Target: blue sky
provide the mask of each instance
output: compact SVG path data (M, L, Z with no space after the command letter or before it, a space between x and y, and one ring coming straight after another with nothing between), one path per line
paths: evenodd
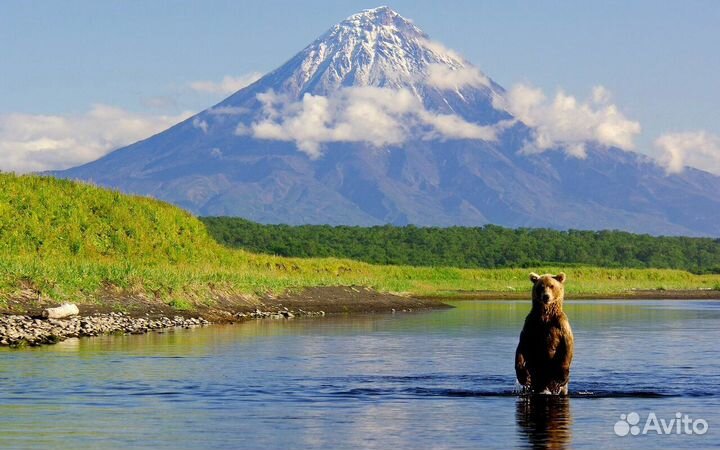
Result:
M358 1L53 1L4 0L0 5L0 151L0 170L28 170L42 165L26 167L6 155L23 136L2 137L31 121L34 133L59 121L66 127L98 127L106 118L125 121L130 132L98 137L107 146L138 138L190 113L204 109L226 95L211 86L226 77L242 78L255 72L265 73L283 63L331 26L354 12L383 4ZM559 89L581 99L590 97L593 86L602 85L611 92L612 100L627 118L638 121L643 128L635 147L641 151L651 148L659 136L670 133L703 133L706 157L717 150L720 122L716 113L720 100L720 26L720 1L605 1L601 2L517 1L464 1L440 2L399 0L386 3L437 40L459 52L505 88L522 82L540 88L551 98ZM47 166L62 165L62 156L49 157ZM198 89L198 82L206 82L207 89Z

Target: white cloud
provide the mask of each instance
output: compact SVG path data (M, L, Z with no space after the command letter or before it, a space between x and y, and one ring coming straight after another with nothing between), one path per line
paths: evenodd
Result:
M495 126L482 126L468 122L459 116L454 114L436 114L423 110L419 110L418 115L426 125L430 125L433 128L423 137L426 139L469 139L489 141L493 141L497 140L497 131L505 127L505 123L500 123Z
M447 47L443 44L438 41L423 38L419 40L420 44L424 46L432 52L440 59L453 61L454 62L465 62L464 58L460 54L453 50Z
M246 125L243 123L239 123L236 128L234 132L235 135L240 136L249 136L253 134L253 131L251 127Z
M611 93L603 86L599 85L593 87L592 92L592 98L594 103L601 104L608 103L611 98Z
M496 139L495 127L482 126L468 122L456 115L436 114L426 110L419 99L408 90L371 87L352 87L342 89L330 97L306 94L301 101L291 101L271 91L258 95L265 115L264 119L249 126L241 123L235 133L240 135L251 134L256 138L288 141L295 142L298 148L314 159L322 154L321 144L329 142L365 142L377 147L400 144L411 138L428 139L478 139L491 141Z
M0 170L7 171L25 172L67 168L97 159L114 149L148 137L183 120L192 114L186 112L176 116L156 115L143 115L104 105L95 105L86 113L72 116L42 115L12 113L0 115Z
M446 64L430 64L428 67L428 76L426 81L429 85L446 90L462 89L464 87L473 87L490 86L490 81L480 70L474 67L462 67L454 68Z
M204 120L202 120L197 117L195 117L192 122L193 127L199 129L203 131L203 133L207 134L209 126L208 122Z
M533 139L525 145L524 151L529 153L540 152L553 148L561 148L574 157L584 158L586 154L585 143L591 141L607 146L613 146L628 150L634 149L634 139L640 132L640 124L626 118L610 100L609 92L602 86L594 87L590 101L582 102L560 90L550 103L542 90L525 85L519 84L508 91L505 96L495 96L492 103L496 108L505 110L527 125L533 128Z
M665 167L668 173L678 173L683 171L686 166L691 166L720 175L720 136L703 131L695 131L691 132L667 133L657 138L654 144L659 153L656 156L661 165Z
M196 81L190 83L190 87L197 92L228 95L234 93L258 80L263 75L258 72L253 72L248 74L236 77L232 76L224 76L222 80L218 82L208 81Z

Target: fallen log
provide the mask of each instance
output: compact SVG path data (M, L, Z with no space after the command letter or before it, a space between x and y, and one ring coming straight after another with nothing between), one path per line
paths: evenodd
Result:
M69 303L65 303L58 307L44 309L42 312L42 317L48 319L56 319L68 317L80 314L79 313L79 308L74 304Z

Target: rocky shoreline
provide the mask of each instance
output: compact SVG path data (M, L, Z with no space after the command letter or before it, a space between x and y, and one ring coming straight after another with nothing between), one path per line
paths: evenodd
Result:
M53 344L72 338L87 337L112 334L142 334L174 328L192 328L206 326L213 323L201 317L163 316L154 318L148 317L136 317L120 312L113 312L105 314L96 314L88 316L77 316L61 319L46 319L25 315L10 315L0 316L0 345L15 348ZM232 316L233 320L226 320L225 322L241 321L257 319L268 319L285 320L297 317L325 316L325 311L305 311L301 309L294 311L284 308L276 311L262 311L258 309L248 313L237 313Z
M333 286L311 288L275 295L268 294L263 296L226 295L219 291L212 305L194 305L190 310L180 311L161 301L140 296L107 293L95 302L78 304L79 310L72 309L73 316L66 318L43 318L44 313L58 304L48 299L38 300L37 294L20 295L7 299L5 308L0 311L0 346L21 347L53 344L69 338L87 337L108 334L141 334L175 328L190 328L212 324L225 324L258 319L285 320L302 317L323 317L327 314L332 315L405 312L450 307L440 301L415 298L380 292L361 286Z
M122 313L110 313L87 316L78 316L62 319L42 319L25 315L12 315L0 317L0 345L18 348L57 343L69 338L96 336L104 334L142 334L152 331L176 327L188 328L207 325L211 323L202 318L167 317L151 318L139 318L131 317Z
M292 319L296 317L312 317L314 316L325 317L325 311L306 311L302 309L295 311L291 310L285 307L277 311L262 311L257 308L254 312L246 313L237 313L232 316L236 319L242 320L253 319L263 319L267 318L272 319Z

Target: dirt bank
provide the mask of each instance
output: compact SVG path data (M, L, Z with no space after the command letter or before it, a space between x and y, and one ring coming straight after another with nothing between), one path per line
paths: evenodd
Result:
M82 316L120 312L132 317L171 317L175 316L192 317L203 317L214 322L234 321L240 313L248 314L258 311L278 311L284 308L292 310L302 310L309 313L320 312L327 314L350 313L375 313L449 307L438 299L423 299L378 292L364 287L341 286L337 287L319 287L290 292L280 295L252 295L238 294L222 291L213 292L213 299L187 299L179 309L158 299L142 295L134 295L109 288L94 302L78 302ZM6 300L6 306L0 309L0 314L26 315L35 317L40 315L42 309L52 306L57 306L60 302L43 298L28 290Z
M159 301L142 296L125 295L120 292L110 290L96 303L79 303L80 315L64 319L55 319L44 320L40 318L42 309L59 303L27 292L6 300L7 307L0 311L0 346L22 347L57 343L65 339L115 333L126 334L139 334L177 327L188 328L216 323L223 323L262 319L286 320L302 317L315 317L336 314L358 313L407 312L424 309L450 307L440 301L431 299L419 299L379 292L363 287L320 287L274 296L229 295L225 292L218 292L213 302L188 300L186 309L179 310Z
M291 308L302 308L309 311L316 311L321 310L327 313L367 313L396 311L450 307L436 299L423 299L378 292L364 287L319 287L307 289L301 292L287 294L274 298L264 298L264 303L269 306L281 306Z

